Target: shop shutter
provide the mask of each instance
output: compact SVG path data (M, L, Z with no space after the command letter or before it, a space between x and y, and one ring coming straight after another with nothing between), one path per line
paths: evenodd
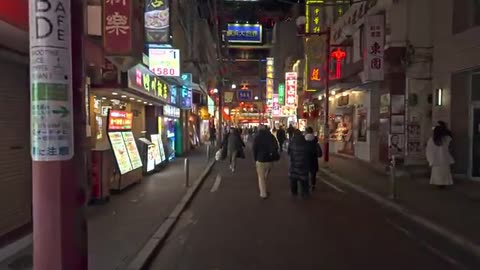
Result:
M30 222L31 220L31 206L32 202L31 181L31 171L30 142L29 135L30 131L29 118L30 113L29 106L29 71L27 65L9 61L0 57L0 144L0 238L4 235Z

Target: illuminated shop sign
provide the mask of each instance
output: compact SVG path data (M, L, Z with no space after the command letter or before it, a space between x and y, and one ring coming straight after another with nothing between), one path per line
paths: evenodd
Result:
M307 34L308 33L320 33L320 25L322 25L322 5L324 5L323 1L319 1L315 0L316 1L307 0L306 7L306 25L305 25Z
M228 24L227 29L227 41L230 43L262 43L262 25L258 24Z
M239 90L238 89L237 94L238 101L248 101L252 99L252 91L248 90Z
M282 83L281 82L278 86L278 102L280 106L283 106L285 103L285 85Z
M280 115L280 108L279 103L278 94L274 94L273 96L272 109L272 113L275 117L276 116Z
M133 117L133 113L124 111L112 110L109 111L108 120L108 130L131 130L132 128Z
M159 44L166 43L170 43L170 10L169 8L170 4L170 0L145 0L145 11L144 15L145 27L145 37L147 43L155 43Z
M192 82L192 74L190 73L185 73L181 75L181 77L183 84L181 88L181 106L182 108L186 108L188 109L192 107L192 86L191 88Z
M165 102L168 102L168 96L169 88L168 84L155 75L149 70L144 65L139 64L132 68L128 72L128 86L129 88L148 93L149 95L160 99Z
M149 48L149 67L151 71L155 74L159 76L170 77L176 77L180 76L180 50L178 49Z
M297 72L287 72L285 77L286 87L286 105L291 106L295 106L296 104L297 83Z
M267 107L271 110L273 96L274 90L274 58L267 58L266 71L267 78L266 79L266 91Z
M176 105L178 102L178 90L176 85L171 85L169 89L170 89L169 94L169 102Z
M164 106L163 107L163 115L166 116L176 118L180 118L180 109L176 107L170 105L166 105Z

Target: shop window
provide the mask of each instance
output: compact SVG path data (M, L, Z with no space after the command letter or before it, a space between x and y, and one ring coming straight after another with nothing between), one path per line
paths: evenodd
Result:
M480 2L477 0L454 0L453 4L452 25L452 33L457 34L465 31L475 26L480 26Z

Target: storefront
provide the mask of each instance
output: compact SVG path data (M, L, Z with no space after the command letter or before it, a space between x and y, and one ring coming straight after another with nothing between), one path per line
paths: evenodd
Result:
M159 117L159 133L166 138L166 151L168 160L173 160L177 156L182 155L182 136L183 138L182 129L180 118L180 109L171 105L164 105L163 108L162 116Z

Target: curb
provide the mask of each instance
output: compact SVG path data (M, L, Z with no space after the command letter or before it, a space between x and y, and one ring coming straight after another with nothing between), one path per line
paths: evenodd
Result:
M474 243L462 236L428 219L418 215L411 211L405 208L399 204L385 198L358 185L353 183L338 175L323 168L318 169L335 180L366 196L387 208L395 211L407 218L442 237L451 243L461 248L470 253L478 259L480 259L480 246Z
M151 237L135 256L126 269L127 270L140 270L144 268L149 262L149 261L156 250L166 239L171 231L178 220L180 216L187 206L191 201L201 185L208 175L212 169L215 163L215 160L212 160L207 166L201 175L197 179L194 184L190 187L174 209Z

